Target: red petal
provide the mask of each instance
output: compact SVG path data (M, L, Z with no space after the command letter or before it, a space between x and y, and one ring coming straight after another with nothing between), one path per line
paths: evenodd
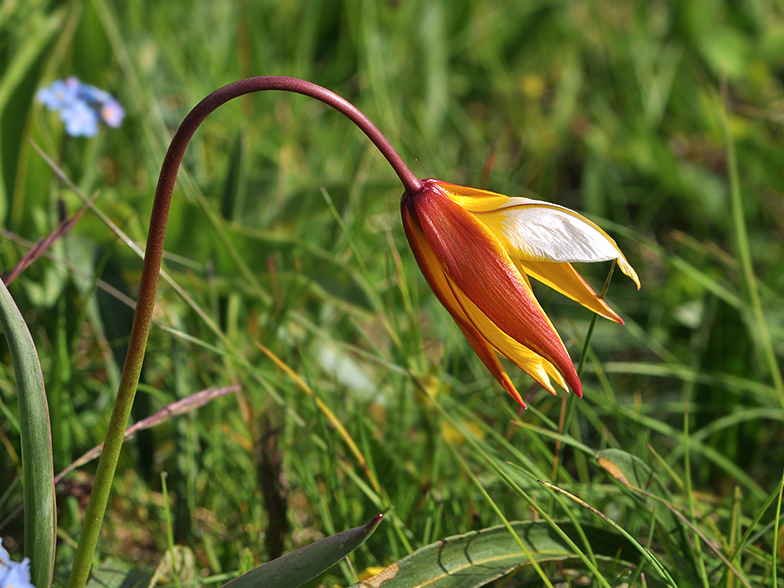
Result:
M454 319L475 352L490 372L508 393L525 409L525 404L499 360L494 348L490 345L472 323L465 313L454 295L443 271L428 244L415 218L411 214L404 201L402 208L403 225L410 245L419 266L426 280L441 303Z

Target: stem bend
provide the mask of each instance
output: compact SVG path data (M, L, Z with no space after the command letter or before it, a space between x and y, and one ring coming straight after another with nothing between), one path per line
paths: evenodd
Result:
M356 107L338 95L318 85L295 78L271 76L244 79L225 86L206 97L186 116L172 140L163 162L155 194L137 304L119 389L109 424L103 452L96 473L93 490L85 514L83 526L67 588L83 588L87 581L124 436L138 383L151 324L171 199L185 149L196 130L209 114L228 101L249 93L272 90L291 92L317 99L342 113L361 129L381 152L396 172L407 193L414 194L422 189L423 183L413 174L377 127Z

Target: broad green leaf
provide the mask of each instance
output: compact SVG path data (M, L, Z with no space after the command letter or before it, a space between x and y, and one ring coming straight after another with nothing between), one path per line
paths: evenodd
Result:
M482 586L530 562L504 525L445 539L425 547L389 566L375 576L356 584L351 588L414 588L427 586L427 588L470 588ZM579 566L578 556L546 521L512 522L512 527L529 549L538 563L572 560ZM582 528L598 560L618 569L638 565L641 555L634 545L621 535L602 529L583 525ZM576 543L583 541L571 523L560 523L560 528ZM654 571L646 568L648 586L660 586Z
M313 543L305 547L267 563L225 584L221 588L296 588L315 578L333 566L363 543L374 531L383 517L379 514L364 526L341 532Z
M95 570L86 588L146 588L150 581L150 576L133 567L129 564L113 558L108 558Z
M666 547L671 558L679 562L675 571L683 577L684 573L694 582L698 576L697 572L689 562L695 561L694 557L682 558L693 552L683 524L663 502L672 503L670 494L649 466L640 459L621 450L609 449L597 452L596 457L600 466L634 494L646 510L653 513L657 521L656 537L660 539Z
M37 588L48 588L51 584L54 564L55 542L55 502L52 448L49 414L42 372L33 340L22 316L4 283L0 279L0 320L11 354L16 381L18 399L24 484L24 499L25 555L31 559L31 581Z
M609 449L597 452L596 457L599 465L613 477L626 487L632 490L638 489L670 502L670 496L666 489L650 467L637 457L618 449ZM665 532L669 534L679 531L681 526L674 514L663 504L650 500L646 500L650 507L655 512L659 525L663 526Z

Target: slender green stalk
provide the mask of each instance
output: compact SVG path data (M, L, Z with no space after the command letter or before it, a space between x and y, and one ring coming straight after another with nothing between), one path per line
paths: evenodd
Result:
M730 521L730 533L728 549L728 554L732 556L737 552L737 543L740 533L741 504L742 494L739 487L735 486L733 505ZM734 588L735 575L732 571L727 569L726 584L727 588ZM731 556L730 561L734 560Z
M172 569L172 573L176 588L181 588L180 579L180 570L177 569L177 564L174 541L172 526L171 515L169 504L168 490L166 482L168 475L166 472L161 472L161 480L167 536L167 542L171 559Z
M668 571L656 557L649 550L638 543L631 534L620 525L611 519L606 515L597 509L576 496L563 489L545 481L539 482L549 489L560 493L586 508L604 520L625 537L638 549L643 556L662 576L670 586L677 588L677 585Z
M692 485L690 459L689 432L689 421L688 400L686 400L684 411L684 431L683 435L684 455L684 476L690 517L692 521L696 521L696 513L694 495ZM699 538L695 535L695 542L696 546L694 554L696 557L698 568L704 588L709 588L709 583L704 560L701 549L699 547Z
M595 328L596 323L599 315L594 313L586 336L577 370L578 376L581 376L588 356L588 352ZM600 296L603 300L606 297L614 272L616 265L616 260L612 260L611 265L604 283Z
M784 494L784 477L783 475L779 486L778 499L776 513L773 539L772 558L772 585L777 587L777 572L778 560L777 562L778 550L779 528L781 513L782 501L782 497Z
M752 535L757 528L757 526L763 516L779 495L781 487L772 492L767 498L747 527L747 529L738 543L730 559L730 563L734 565L734 563L741 555L750 539L752 544L756 542L769 528L763 527L752 539ZM781 483L784 484L784 476ZM771 525L777 522L774 520Z
M232 99L255 92L273 90L296 93L316 99L341 112L362 130L380 151L394 169L408 193L414 194L422 189L422 183L410 170L384 136L363 113L343 98L320 86L294 78L272 76L250 78L230 84L212 93L191 110L181 124L170 145L163 162L155 194L138 298L127 353L116 400L111 416L102 454L97 469L93 490L85 514L85 518L67 588L83 588L86 584L104 516L132 405L134 400L151 325L158 279L160 273L169 209L178 171L188 143L202 122L216 109Z
M513 537L545 585L549 588L555 588L539 564L534 557L533 554L514 530L509 522L495 502L489 495L481 483L470 469L468 465L460 454L450 442L448 445L461 466L496 514Z
M559 422L558 434L563 434L568 428L571 422L574 407L574 403L571 399L572 395L564 395L563 397ZM598 316L597 314L593 314L585 340L582 351L577 371L578 377L580 377L584 368ZM556 440L552 477L553 485L558 483L559 470L561 462L563 448L560 440ZM600 295L603 299L606 296L614 271L617 261L613 260ZM550 509L551 514L554 505L551 500Z
M745 222L742 198L735 146L730 126L727 102L727 94L726 79L722 78L722 96L724 103L722 114L726 143L726 150L730 183L732 210L737 251L745 283L759 335L758 343L762 345L764 354L780 403L784 408L784 384L770 336L766 319L762 307L757 287L757 283L752 261Z
M410 375L412 381L424 396L450 424L462 433L470 445L513 491L525 501L565 542L581 560L604 588L610 588L609 584L591 560L558 525L537 502L520 487L480 445L473 435L467 432L457 420L434 398L430 396L419 381L414 376Z

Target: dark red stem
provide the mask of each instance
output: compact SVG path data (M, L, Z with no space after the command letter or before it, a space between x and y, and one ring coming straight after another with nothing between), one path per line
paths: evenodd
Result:
M161 262L170 203L180 165L186 148L194 133L209 114L228 101L243 95L256 92L274 90L297 93L317 99L345 115L365 133L391 165L401 181L407 193L414 194L422 190L422 181L415 176L378 128L355 106L333 92L320 86L300 79L277 76L265 76L244 79L225 86L212 93L195 106L182 122L171 143L163 162L156 191L151 218L136 314L139 322L149 325L151 321L153 304Z
M170 202L179 168L185 149L196 130L209 114L228 101L246 94L263 91L274 90L297 93L319 100L345 115L364 132L390 164L397 174L407 193L414 194L421 190L423 184L411 171L378 128L355 106L335 93L320 86L300 79L277 76L266 76L244 79L230 84L212 93L191 110L180 126L170 145L162 165L154 201L145 258L150 258L150 263L145 263L140 286L144 291L146 280L157 278L159 272ZM145 309L149 306L142 303L140 290L140 308ZM149 294L153 298L156 290L154 285ZM151 320L152 303L149 307Z
M229 100L252 92L276 90L298 93L317 99L341 112L359 127L379 149L399 176L407 193L414 194L422 189L423 184L408 168L386 139L364 114L344 99L317 85L297 79L282 77L255 77L235 82L216 91L200 102L184 119L172 141L163 162L154 200L138 298L125 362L115 403L110 420L89 503L85 513L82 531L74 558L74 564L67 588L81 588L85 586L96 547L129 417L134 400L151 325L171 199L177 175L185 149L196 130L209 114Z

